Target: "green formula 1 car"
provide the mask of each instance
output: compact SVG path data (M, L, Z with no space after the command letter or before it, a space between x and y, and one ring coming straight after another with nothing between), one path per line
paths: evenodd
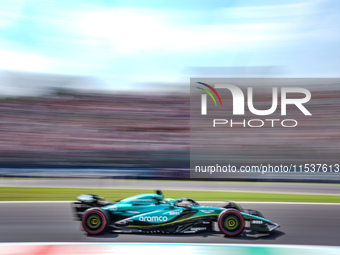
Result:
M138 195L121 200L117 202L108 202L102 201L97 195L81 195L77 197L78 202L73 203L73 208L77 219L82 221L82 226L87 233L93 235L100 234L110 229L111 231L125 233L194 233L213 230L213 223L217 222L219 229L226 236L231 237L239 235L244 229L246 220L250 222L250 229L256 233L268 233L280 226L279 225L264 218L262 214L256 210L244 209L235 202L228 202L222 207L202 206L192 199L188 198L174 199L164 199L163 193L159 190L154 194L144 194Z

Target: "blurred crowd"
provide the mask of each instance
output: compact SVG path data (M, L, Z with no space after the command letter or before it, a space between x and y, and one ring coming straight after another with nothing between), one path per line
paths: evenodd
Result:
M49 96L35 97L1 98L0 103L0 165L65 165L128 166L159 167L188 167L190 155L190 102L189 95L167 94L92 94L69 92L60 92ZM220 148L226 151L225 160L231 163L260 163L264 162L287 163L301 162L310 163L314 162L319 163L335 161L340 147L339 119L340 113L340 90L320 90L312 92L312 100L307 104L312 116L304 116L296 107L287 108L288 116L281 116L279 111L270 118L287 119L295 119L299 122L297 128L249 128L224 128L219 144L209 145L209 136L202 135L202 144L207 143L207 149ZM267 109L270 98L257 98L256 108ZM243 118L260 118L248 114ZM231 101L224 101L231 106Z
M114 95L70 93L65 92L45 97L34 97L3 99L0 102L0 164L41 164L112 165L164 165L168 165L167 161L182 165L183 160L188 161L189 143L189 103L188 96L168 95L164 96L154 95Z

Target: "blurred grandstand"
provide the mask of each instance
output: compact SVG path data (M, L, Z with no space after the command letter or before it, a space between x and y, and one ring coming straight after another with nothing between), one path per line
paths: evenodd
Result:
M0 105L0 164L4 167L14 166L31 167L35 166L90 167L101 167L112 166L122 168L140 167L155 168L188 168L189 163L189 104L188 95L182 96L170 94L161 96L146 94L139 95L129 94L98 93L88 92L90 88L96 88L96 80L85 77L75 77L14 73L6 74L6 79L9 83L12 92L11 96L1 98ZM6 172L3 168L2 175L11 174L20 174L12 170ZM86 81L83 87L81 81ZM24 87L24 91L19 90Z
M157 93L134 94L130 93L96 93L83 90L84 86L69 86L71 81L85 81L89 84L88 88L93 88L95 80L78 77L63 77L41 76L40 81L47 85L36 90L44 93L33 95L4 97L0 98L0 176L37 176L116 177L129 175L144 178L189 178L190 156L190 105L189 94ZM282 128L268 129L259 129L237 128L230 129L225 146L229 149L228 162L237 165L242 164L256 164L262 161L277 163L298 163L302 160L309 163L320 161L330 163L337 159L339 144L338 120L333 116L339 116L338 100L340 91L336 86L328 89L314 88L318 93L312 93L313 97L308 109L313 113L313 118L302 118L299 111L292 111L290 117L299 119L299 127L286 133ZM259 101L257 106L265 108L272 99L265 97ZM57 82L69 85L60 87ZM11 81L21 80L17 78Z

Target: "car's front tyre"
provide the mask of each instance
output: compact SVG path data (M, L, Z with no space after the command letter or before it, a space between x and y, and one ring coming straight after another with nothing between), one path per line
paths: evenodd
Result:
M109 225L110 221L110 216L108 212L100 208L91 208L85 211L82 217L82 224L83 228L88 234L95 235L100 234L106 231Z
M243 217L240 212L234 209L228 209L222 212L221 212L217 220L220 231L226 235L226 236L231 237L239 235L243 230L245 226L245 222Z

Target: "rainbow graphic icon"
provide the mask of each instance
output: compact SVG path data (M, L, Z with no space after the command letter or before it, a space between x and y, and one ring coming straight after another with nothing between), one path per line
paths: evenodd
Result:
M206 98L206 94L202 94L201 101L201 113L202 115L206 115L207 113L207 105L206 107L207 102ZM222 102L220 97L216 90L211 86L205 83L200 82L196 82L210 89L217 97L222 107ZM217 105L216 101L212 93L208 90L204 88L198 87L197 88L207 93L213 100L215 104L216 107Z
M221 105L222 107L222 102L220 97L216 90L211 86L207 84L201 82L197 82L197 83L207 87L208 88L212 91L213 91L213 92L217 97L218 98ZM202 90L208 94L213 100L215 104L216 107L217 105L216 101L213 95L206 89L200 87L196 87L201 90Z

